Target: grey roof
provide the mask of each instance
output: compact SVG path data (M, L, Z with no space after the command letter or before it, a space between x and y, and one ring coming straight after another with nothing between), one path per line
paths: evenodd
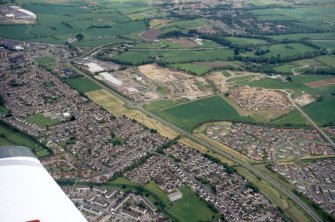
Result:
M0 146L0 159L4 158L13 157L31 157L36 158L34 154L33 154L29 148L22 146Z

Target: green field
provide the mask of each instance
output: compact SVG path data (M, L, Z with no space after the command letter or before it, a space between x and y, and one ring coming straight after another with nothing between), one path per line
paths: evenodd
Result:
M328 56L321 56L310 59L308 59L298 60L286 63L283 63L279 65L275 65L271 66L274 70L274 71L285 74L293 74L292 69L295 68L295 72L300 74L303 73L307 73L305 72L312 74L315 70L322 69L327 69L332 68L325 63L319 61L318 58L325 57L330 57ZM310 67L305 67L308 66Z
M46 43L57 44L65 44L68 38L73 38L76 34L80 33L84 34L84 38L76 44L83 46L96 46L102 44L107 44L111 38L115 38L119 35L137 34L144 31L146 27L144 19L133 21L126 16L127 13L139 8L130 3L126 5L110 3L99 1L100 7L84 7L86 2L77 1L60 4L55 3L47 4L40 1L38 4L30 3L25 2L23 7L37 14L37 20L36 24L30 25L0 25L0 37ZM112 5L119 7L117 11Z
M331 39L335 40L335 33L333 32L329 32L324 33L311 33L306 34L304 33L298 34L294 34L276 35L267 36L270 37L273 39L278 40L289 39L294 40L301 39L305 38L313 40L330 39Z
M50 57L46 56L48 57L41 57L36 59L36 62L41 65L47 65L55 61L54 58Z
M107 184L107 187L113 188L118 187L132 192L141 190L145 192L151 202L158 206L158 201L160 201L162 205L161 206L167 215L171 218L171 217L178 221L184 222L203 221L209 221L218 218L218 214L214 213L203 200L200 199L190 188L186 187L181 187L180 190L183 194L183 197L180 199L171 203L168 198L166 193L158 187L156 183L152 181L147 184L142 186L131 181L125 178L120 177L112 181Z
M312 41L315 45L319 46L319 47L328 49L335 50L335 39L333 40L316 40Z
M296 76L292 76L293 81L300 83L304 83L313 82L315 81L327 79L334 78L334 76L330 75L298 75Z
M9 110L5 107L0 105L0 116L1 114L4 115L8 114Z
M315 51L315 49L303 44L299 43L290 43L288 44L276 44L268 46L263 46L258 48L261 50L269 50L269 54L268 52L260 57L270 58L272 56L289 57L295 56L297 55L301 55L307 52L311 52ZM250 57L254 57L255 55L255 51L251 51L251 52L242 53L243 56Z
M308 124L306 120L297 110L293 110L288 114L284 116L274 120L269 123L269 124L273 125L282 126L293 126L308 125Z
M318 57L317 57L314 59L325 65L331 68L335 69L335 56L320 56Z
M335 107L335 97L333 96L324 96L323 100L319 102L315 102L304 107L303 108L304 111L319 125L326 125L332 123L331 125L335 125L335 117L334 113Z
M178 221L183 222L206 221L208 221L216 219L218 215L208 208L207 204L198 197L190 188L186 187L183 187L179 189L183 193L183 197L181 199L174 201L172 207L167 209L168 212L174 217L178 219Z
M190 131L198 126L203 123L211 121L227 120L238 121L254 121L251 117L240 116L234 108L229 105L226 101L219 96L214 96L206 98L197 100L176 105L161 109L157 109L153 111L156 114L179 127L185 130Z
M202 45L196 45L198 44L190 45L184 45L180 43L166 40L164 39L163 38L160 42L161 46L163 46L165 48L177 49L184 48L214 48L221 47L223 46L219 44L209 40L204 40L202 41ZM192 41L191 39L190 41ZM156 42L155 44L157 44Z
M145 105L145 109L152 111L162 109L170 106L177 105L179 103L188 101L186 99L182 99L180 100L175 101L171 100L161 100L152 102L149 104Z
M229 82L235 82L235 83L237 86L248 85L250 81L253 77L254 76L241 76L239 77L230 78L228 81Z
M287 8L276 7L264 9L251 10L252 13L262 20L266 21L277 20L284 20L289 22L291 30L299 31L308 28L311 30L325 31L324 32L331 30L335 30L332 24L335 18L334 13L333 13L335 9L334 5L330 5L326 6L302 6Z
M334 113L335 107L335 97L327 96L322 100L322 101L313 103L305 106L303 109L309 117L310 117L319 125L330 125L334 126L335 124L335 117ZM294 110L295 111L292 111L288 114L271 122L271 124L280 125L307 125L306 121L301 115L298 111Z
M84 77L76 77L74 78L66 79L65 82L72 88L80 92L80 93L84 93L94 91L101 89L102 88L91 81Z
M59 123L59 121L55 119L53 119L46 117L42 114L33 114L35 115L28 116L26 119L26 120L39 126L45 128L49 126L51 126Z
M174 64L170 66L173 68L179 70L188 72L192 74L199 75L203 75L209 72L211 69L208 67L197 64L189 63L183 63L179 64Z
M37 157L43 157L51 154L49 150L46 149L39 144L34 140L31 137L27 136L19 131L9 127L5 124L0 123L0 146L12 145L16 145L25 146L31 149Z
M263 45L267 43L267 41L259 39L249 38L242 38L232 37L228 37L224 39L231 41L230 42L234 44L246 46L247 45Z
M170 64L177 63L183 63L201 61L208 61L225 60L233 56L233 51L230 49L222 49L200 50L194 51L172 50L160 50L156 51L144 50L138 50L134 49L134 50L123 53L112 58L115 60L121 62L129 63L135 65L143 64L148 63L152 60L150 58L160 57L160 61Z
M298 95L304 92L310 93L313 94L317 94L319 93L317 89L314 89L306 86L301 83L298 82L293 80L294 81L288 82L283 82L282 80L276 79L266 78L262 78L264 79L261 79L247 84L253 87L265 88L272 89L288 89L293 90L295 95Z

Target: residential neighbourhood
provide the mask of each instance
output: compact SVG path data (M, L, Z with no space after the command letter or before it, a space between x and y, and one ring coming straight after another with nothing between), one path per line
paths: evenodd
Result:
M288 180L291 183L295 184L298 192L300 192L315 203L316 203L330 215L334 214L335 204L335 192L334 188L335 178L334 172L335 162L332 158L328 160L304 161L292 164L286 164L274 166L273 169Z
M225 124L213 124L207 128L205 134L209 137L220 142L221 143L238 151L252 159L257 160L267 160L275 162L277 161L298 158L309 156L314 156L331 155L335 154L332 146L328 144L316 130L304 129L273 128L266 126L241 123L227 123Z

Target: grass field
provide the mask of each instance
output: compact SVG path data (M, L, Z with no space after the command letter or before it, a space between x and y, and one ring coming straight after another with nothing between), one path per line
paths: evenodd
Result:
M177 105L179 103L188 101L186 99L182 99L180 100L175 100L177 101L171 100L160 100L152 102L151 103L144 106L145 108L146 109L152 111L162 109L170 106Z
M67 84L72 88L82 93L90 92L91 91L95 91L101 89L101 87L97 85L93 82L89 80L84 77L76 77L74 78L70 78L65 80L66 84Z
M207 67L199 65L200 64L187 63L184 63L180 64L174 64L170 66L175 69L185 71L194 74L199 75L203 75L209 72L211 69Z
M284 116L274 120L269 123L269 124L273 125L282 126L295 126L304 125L308 125L307 121L305 119L297 110L293 110L288 114Z
M122 35L137 34L145 30L146 26L144 22L144 18L140 18L134 14L132 15L138 18L133 21L127 17L127 13L133 13L147 9L145 7L134 7L133 2L125 4L116 4L99 1L100 7L84 7L86 2L74 1L69 1L59 4L56 2L47 2L40 1L38 4L22 2L25 8L37 14L37 20L36 24L30 25L4 25L0 26L0 36L6 38L56 44L65 44L68 38L72 37L81 32L85 37L78 43L78 45L91 47L106 43L108 39ZM100 42L101 38L104 41ZM114 7L110 8L112 4Z
M43 157L51 154L50 151L44 148L31 138L22 133L7 126L3 124L0 124L0 146L12 145L16 145L25 146L29 148L35 153L37 157Z
M145 192L149 192L148 198L153 204L158 200L162 203L163 209L169 216L179 221L183 222L204 221L209 221L218 218L218 214L214 213L203 200L200 199L190 188L186 187L181 187L180 190L183 194L183 197L180 199L171 203L168 198L166 193L159 188L156 183L152 181L147 184L142 186L131 181L125 178L120 177L108 183L106 186L112 188L119 187L124 187L125 190L130 190L135 191L131 188L138 188L134 190L141 188L143 188Z
M335 33L333 32L327 32L325 33L308 33L308 35L304 34L306 33L298 34L291 34L281 35L277 35L267 36L270 37L276 40L291 39L293 40L307 38L313 40L330 39L334 39L335 41Z
M203 75L208 73L214 70L221 69L230 69L241 68L241 67L238 62L228 61L212 61L210 62L199 62L187 63L183 63L171 64L169 67L186 72L197 75Z
M335 50L335 39L333 40L313 40L312 42L316 45L323 48Z
M5 107L0 105L0 116L1 114L4 115L8 114L9 110Z
M324 31L331 30L335 30L331 23L335 18L333 11L334 11L334 6L311 6L307 7L302 7L280 8L281 7L276 8L260 9L250 11L257 16L262 20L285 20L290 21L291 27L292 29L296 24L296 27L308 27L314 30L320 30Z
M299 95L303 92L305 92L313 94L318 94L318 91L315 89L313 89L304 85L300 83L295 81L287 82L283 82L282 80L276 79L266 78L265 78L249 83L250 86L255 87L273 89L289 89L294 91L294 95Z
M200 50L194 51L193 50L191 54L190 51L176 50L162 50L157 51L143 50L140 51L135 49L134 50L123 53L112 58L116 60L116 61L125 62L135 65L139 65L145 63L149 63L150 58L156 57L160 57L162 62L165 62L170 64L177 63L184 63L198 61L206 61L225 60L233 56L233 51L230 49L222 49Z
M328 66L321 62L316 59L319 57L316 57L312 59L308 59L298 60L286 63L283 63L279 65L275 65L271 67L277 72L279 72L285 74L293 74L292 69L300 67L301 68L294 70L298 73L303 73L303 71L308 71L311 73L313 73L316 69L325 68L329 68ZM302 68L303 66L307 66L308 65L309 67Z
M50 57L46 56L48 57L41 57L36 59L36 62L41 65L47 65L55 61L54 58Z
M179 127L185 130L190 131L201 124L206 122L213 121L223 120L244 121L253 121L252 117L244 117L239 115L236 110L232 107L223 99L219 96L214 96L206 98L197 100L157 110L154 110L153 112L169 121Z
M296 82L304 84L303 83L313 82L315 81L327 79L334 78L334 76L330 75L298 75L296 76L292 76L292 79Z
M249 45L263 45L267 43L267 41L259 39L249 38L242 38L232 37L229 37L225 38L225 39L230 41L231 43L239 45L244 45L242 46Z
M310 117L319 125L327 125L329 124L334 125L335 121L335 117L334 113L335 107L335 97L331 96L324 96L323 100L319 102L315 102L307 105L303 107L303 109L309 117ZM271 124L284 126L282 125L308 125L308 124L298 111L294 110L295 111L292 111L288 114L271 122Z
M35 115L28 116L26 119L26 120L39 126L45 128L49 126L55 125L56 124L60 122L57 120L46 117L42 114L33 114Z
M276 44L268 46L263 46L258 49L265 50L269 50L270 52L265 54L260 57L264 57L269 58L272 56L275 56L280 55L280 57L289 57L298 55L303 54L306 52L311 52L315 51L315 49L303 44L299 43L290 43L286 44ZM255 51L250 52L243 53L241 54L247 57L251 57L255 56Z
M254 76L241 76L239 77L230 78L228 81L229 82L235 82L235 83L237 86L248 85L250 81L253 77Z
M211 220L216 219L218 215L208 208L207 204L198 197L190 188L186 187L179 188L181 189L179 190L184 194L182 198L173 202L172 206L167 208L167 210L170 214L181 222L207 221Z
M335 107L335 97L333 96L325 96L323 100L319 102L315 102L304 107L303 108L304 111L319 125L325 125L330 123L331 121L333 126L335 123L335 117L334 113Z
M320 56L318 57L317 57L314 59L325 65L331 68L335 69L335 56Z

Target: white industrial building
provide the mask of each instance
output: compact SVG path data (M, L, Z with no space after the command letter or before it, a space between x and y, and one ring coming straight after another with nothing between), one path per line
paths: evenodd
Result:
M102 80L104 80L114 85L119 86L123 85L123 82L120 80L116 78L111 74L107 72L103 72L98 75L104 79Z
M88 70L89 71L94 74L97 73L105 71L105 69L95 63L89 62L91 63L85 63L83 64Z

